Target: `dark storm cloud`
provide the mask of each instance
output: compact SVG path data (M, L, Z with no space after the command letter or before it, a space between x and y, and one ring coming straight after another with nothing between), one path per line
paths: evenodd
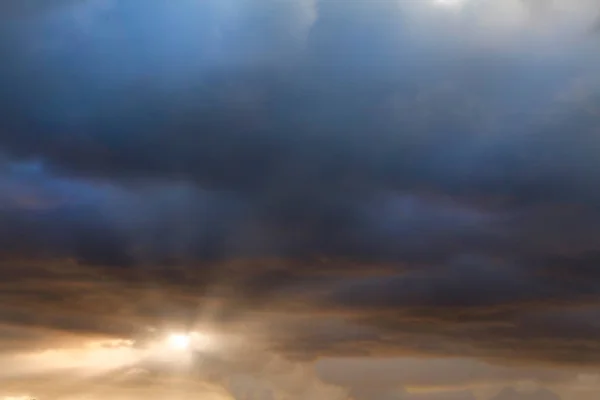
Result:
M0 149L5 157L0 186L0 244L6 280L22 286L26 280L14 260L31 260L36 291L6 292L7 303L46 308L47 313L26 316L24 308L4 306L5 318L16 324L48 326L61 330L129 334L134 323L143 324L180 306L182 319L215 289L229 319L252 319L257 310L307 317L294 332L272 321L272 346L291 355L311 358L324 354L438 354L573 363L598 363L598 327L589 321L599 304L595 265L598 249L598 115L597 51L583 37L520 31L523 37L506 39L500 30L469 30L480 9L444 14L450 23L433 23L443 8L426 11L389 1L249 2L230 1L182 2L160 1L84 2L8 22L0 27ZM85 275L86 290L64 291L62 262ZM88 292L126 311L118 318L85 297ZM142 292L126 289L141 279L149 302L127 308ZM35 172L19 170L18 165L39 165ZM95 278L109 279L109 286L93 285ZM160 302L174 295L172 307Z
M131 262L129 258L123 236L104 216L98 206L98 200L94 203L89 201L98 197L93 187L47 177L39 172L35 164L29 165L9 165L0 175L0 187L3 191L0 195L0 257L9 259L17 257L66 258L73 258L85 263L104 265L125 265Z
M307 338L289 344L289 351L324 353L329 348L336 352L348 347L358 354L362 351L368 354L426 354L458 357L468 355L483 355L492 359L504 359L516 362L531 360L563 364L596 364L598 344L596 338L600 332L595 322L598 311L599 290L589 274L587 280L541 276L526 265L508 265L488 260L469 260L433 268L429 268L393 277L348 280L326 295L327 306L320 305L321 312L329 306L360 326L369 327L371 336L356 340L349 334L329 341L326 337L298 330L298 336ZM339 327L330 331L348 332L348 328Z
M527 276L507 265L494 266L488 259L482 262L473 261L454 263L459 265L442 266L441 271L420 271L395 277L385 277L369 280L361 280L343 287L335 296L335 301L354 307L358 306L373 307L376 311L387 308L396 309L405 307L425 307L440 308L440 313L444 314L449 312L443 308L467 308L471 306L486 308L499 304L518 302L534 301L543 297L544 287L536 287L540 282L534 279L528 280Z
M584 182L573 181L576 152L549 140L510 142L503 146L481 143L482 130L503 129L491 125L514 90L499 84L526 80L535 70L521 60L470 62L460 55L437 54L437 47L406 39L409 25L399 7L390 2L318 2L318 18L308 32L302 32L301 23L287 17L299 8L291 6L251 7L231 29L230 16L220 18L218 7L191 11L214 13L216 23L200 30L193 21L183 20L174 8L158 0L137 15L135 5L116 4L81 29L77 21L48 21L45 39L38 28L23 23L4 34L8 72L3 74L9 89L5 91L4 148L21 157L41 157L64 172L89 175L158 176L189 178L207 186L272 194L295 190L310 199L322 192L372 190L376 188L411 189L418 185L456 192L470 191L500 194L524 199L586 195L597 197ZM270 51L279 55L291 45L279 42L295 29L306 35L306 46L292 57L293 66L269 60ZM156 26L173 27L170 38L182 47L173 51L160 41L150 45L150 39L161 39ZM434 92L423 106L415 99L449 79L455 88L447 94ZM267 34L261 20L292 20L285 26L272 27L278 34ZM561 72L561 65L546 65L548 77ZM193 33L202 46L180 44ZM243 61L229 55L249 48ZM469 108L474 103L486 108L483 115ZM204 50L219 45L220 51L209 57ZM135 15L135 23L126 28L120 23ZM402 116L394 108L397 103L407 104ZM483 78L493 72L496 83L484 83ZM188 78L184 89L172 80ZM186 70L185 63L196 65L196 72ZM565 180L553 180L557 168ZM560 157L562 165L544 163ZM576 134L586 135L582 121ZM306 185L292 189L290 180ZM39 48L45 40L55 44ZM291 37L293 43L305 40Z

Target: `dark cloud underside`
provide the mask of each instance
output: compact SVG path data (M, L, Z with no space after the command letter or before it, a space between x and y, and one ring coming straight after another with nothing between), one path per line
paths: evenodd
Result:
M0 29L0 196L1 320L12 329L31 329L32 337L8 338L17 342L38 341L37 331L130 336L172 314L189 324L201 304L219 304L213 318L222 324L265 318L269 345L291 357L312 358L324 355L404 354L483 357L495 361L598 365L600 294L596 271L600 241L598 138L600 107L598 44L571 20L553 25L552 8L531 0L523 22L507 10L507 21L487 20L485 7L468 6L460 13L420 8L387 1L199 2L157 0L65 2L47 11L8 7ZM583 27L596 10L583 0L574 14Z

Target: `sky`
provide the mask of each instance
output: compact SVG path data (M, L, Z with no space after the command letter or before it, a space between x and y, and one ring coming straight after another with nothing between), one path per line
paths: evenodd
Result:
M3 0L0 4L0 372L0 400L195 399L240 400L591 400L600 395L600 188L600 4L594 0Z

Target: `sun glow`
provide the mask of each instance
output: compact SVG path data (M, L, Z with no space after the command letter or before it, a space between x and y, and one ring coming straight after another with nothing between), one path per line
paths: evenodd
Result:
M170 333L165 340L166 347L171 350L180 351L188 350L195 351L207 351L211 349L214 349L215 345L213 337L205 333L197 332L183 333L177 332L179 333Z
M148 362L161 364L169 368L183 368L189 366L196 358L204 355L219 356L226 350L220 335L204 332L171 331L156 335L153 340L138 342L128 339L103 340L86 342L74 347L64 348L54 348L32 353L24 353L13 356L10 360L19 367L13 367L10 371L0 371L0 378L7 375L36 374L68 370L77 376L94 376L112 371L131 367ZM0 358L0 364L9 363L8 359ZM4 400L1 394L0 400Z
M186 334L175 333L169 335L167 339L167 343L170 348L176 350L185 350L189 349L191 343L191 339L190 335Z
M60 348L45 350L41 352L23 354L15 356L15 359L22 369L22 371L17 369L18 373L42 373L54 370L71 370L75 373L86 374L96 374L133 365L140 359L139 351L130 346L128 341L123 341L123 344L116 346L110 346L114 341L91 342L87 346L72 348Z

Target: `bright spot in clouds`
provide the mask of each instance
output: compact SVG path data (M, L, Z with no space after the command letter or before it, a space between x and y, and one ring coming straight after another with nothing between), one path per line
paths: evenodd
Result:
M177 360L182 361L182 357L187 358L199 352L204 353L208 352L213 353L218 353L222 349L217 344L213 336L203 332L170 332L163 339L149 345L146 350L145 354L151 358L174 361Z
M179 350L185 350L189 348L190 346L191 339L189 335L185 334L170 334L167 340L168 344L172 349Z
M188 350L186 349L206 351L210 347L215 347L212 338L208 334L197 332L192 332L190 333L172 333L167 336L166 341L167 347L174 350Z

